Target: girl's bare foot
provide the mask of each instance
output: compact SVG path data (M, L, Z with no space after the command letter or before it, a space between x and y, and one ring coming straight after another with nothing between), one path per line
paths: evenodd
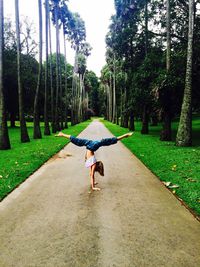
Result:
M62 137L63 135L62 131L61 133L60 131L59 133L54 136L57 137Z
M129 137L133 135L133 132L129 132L131 133L127 133L126 136L127 137Z

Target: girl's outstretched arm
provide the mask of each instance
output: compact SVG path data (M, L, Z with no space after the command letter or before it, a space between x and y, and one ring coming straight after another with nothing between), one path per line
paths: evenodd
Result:
M68 135L61 132L59 132L59 133L54 136L57 137L66 137L64 138L70 139L71 135Z
M117 137L117 140L121 140L121 139L129 137L133 135L133 132L132 132L125 134L121 136Z

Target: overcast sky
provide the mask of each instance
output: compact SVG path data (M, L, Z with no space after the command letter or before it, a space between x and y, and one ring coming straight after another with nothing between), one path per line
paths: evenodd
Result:
M88 59L88 69L94 71L100 77L100 71L105 63L105 36L108 31L108 26L110 23L110 17L115 13L114 6L114 0L69 0L69 9L73 12L78 12L82 18L85 22L87 35L87 40L93 48L91 56ZM37 0L19 0L20 15L27 16L34 22L36 30L38 29L38 9ZM4 0L4 11L6 17L10 17L14 19L14 0ZM69 44L68 47L68 60L72 65L74 61L74 53L71 49ZM53 40L54 44L53 46L55 50L55 39Z

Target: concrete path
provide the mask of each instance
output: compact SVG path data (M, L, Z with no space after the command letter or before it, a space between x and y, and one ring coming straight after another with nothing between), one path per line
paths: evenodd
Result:
M105 177L98 177L99 186L103 189L99 192L90 193L89 186L88 170L84 169L84 157L85 149L77 147L72 144L67 145L65 151L73 156L65 158L55 158L47 163L31 177L27 181L0 203L0 267L69 267L73 266L82 267L129 267L200 267L200 224L190 213L161 183L152 173L119 142L115 145L99 149L96 154L98 159L103 160L105 165ZM94 122L79 136L94 139L111 136L107 129L99 122Z

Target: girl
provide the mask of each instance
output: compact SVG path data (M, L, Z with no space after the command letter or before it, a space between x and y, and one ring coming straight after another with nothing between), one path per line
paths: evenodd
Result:
M99 148L102 146L107 146L118 143L117 142L117 141L130 136L134 133L131 132L118 137L107 138L99 140L100 141L96 140L95 141L86 139L77 138L71 135L68 135L61 132L54 136L59 137L64 137L70 139L71 142L76 145L81 147L82 146L86 146L85 165L88 168L90 168L91 188L95 191L99 191L101 189L98 187L96 187L95 179L94 175L96 171L99 172L100 175L104 176L104 169L103 164L101 161L97 161L94 152Z

